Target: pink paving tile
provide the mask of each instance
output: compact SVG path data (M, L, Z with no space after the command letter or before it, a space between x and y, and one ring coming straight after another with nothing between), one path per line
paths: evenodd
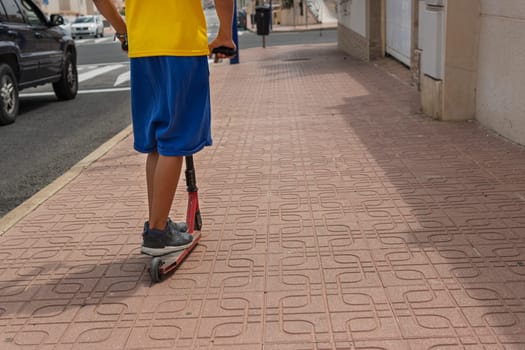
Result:
M202 241L175 274L154 285L148 275L149 259L139 254L140 234L147 214L143 156L133 152L131 137L124 140L0 238L0 349L76 350L80 349L333 350L381 349L386 350L518 350L525 349L525 179L525 150L484 131L475 123L440 123L422 116L419 111L417 91L407 83L407 70L387 60L368 65L345 57L333 44L244 50L242 64L212 66L212 97L214 104L214 146L195 156L203 223ZM186 199L181 178L181 190L176 194L172 217L184 218Z

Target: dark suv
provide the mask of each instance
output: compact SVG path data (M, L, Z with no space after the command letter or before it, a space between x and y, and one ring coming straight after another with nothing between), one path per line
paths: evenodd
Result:
M73 39L65 34L64 30L58 26L64 23L63 18L58 15L54 15L48 20L41 10L30 0L0 0L0 125L14 122L19 109L19 90L52 82L55 94L58 99L66 100L75 98L78 88L78 81L76 63L76 49Z

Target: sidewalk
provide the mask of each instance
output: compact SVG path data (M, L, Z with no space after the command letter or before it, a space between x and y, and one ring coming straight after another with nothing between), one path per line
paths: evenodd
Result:
M524 350L525 342L525 150L487 132L476 123L442 123L420 116L417 91L382 68L351 60L330 44L243 50L239 65L212 65L214 120L214 146L195 156L200 205L204 221L202 242L173 276L152 286L147 270L150 260L139 253L141 227L147 215L143 156L133 151L131 136L124 139L0 237L0 349L78 350L85 349L355 350L360 349L413 350ZM173 214L175 220L184 217L186 198L182 179Z
M273 24L271 30L273 32L298 32L302 31L323 30L329 30L338 28L338 23L319 23L317 24L300 24L288 26ZM256 26L251 26L249 21L246 30L253 32L257 32Z

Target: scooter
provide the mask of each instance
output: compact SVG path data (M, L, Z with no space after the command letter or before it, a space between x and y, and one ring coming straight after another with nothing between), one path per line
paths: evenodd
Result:
M186 223L188 228L187 232L193 235L193 240L190 246L183 250L160 256L152 257L151 264L149 270L151 280L155 283L160 282L164 276L175 270L191 252L197 245L201 237L202 220L198 200L198 189L196 183L196 179L193 156L185 156L186 169L185 172L188 197L188 203L186 217Z
M188 197L188 204L186 216L186 223L188 227L188 233L193 235L192 245L183 250L161 256L157 256L152 258L149 270L151 280L155 283L160 282L164 276L175 270L191 252L198 243L201 237L202 220L199 207L198 200L195 171L193 159L193 156L185 156L186 168L185 172ZM221 53L230 57L236 55L236 50L222 46L213 50L213 54ZM121 44L123 50L128 52L128 44L127 35L124 34L124 39Z

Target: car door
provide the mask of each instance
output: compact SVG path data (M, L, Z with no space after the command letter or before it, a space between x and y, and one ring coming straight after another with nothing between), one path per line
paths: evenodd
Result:
M104 26L102 18L103 17L97 16L97 25L98 31L101 37L105 36L104 35Z
M12 43L14 48L19 51L19 67L20 69L19 84L38 79L38 75L39 61L37 56L33 51L36 44L36 40L30 27L26 22L22 12L15 0L1 0L1 4L6 15L5 20L0 25L0 35L3 39Z
M38 57L39 67L39 79L49 79L60 74L63 58L63 54L61 47L63 44L63 32L57 27L50 27L45 17L38 7L31 0L21 0L21 8L26 21L31 28L32 34L36 41L35 53Z

